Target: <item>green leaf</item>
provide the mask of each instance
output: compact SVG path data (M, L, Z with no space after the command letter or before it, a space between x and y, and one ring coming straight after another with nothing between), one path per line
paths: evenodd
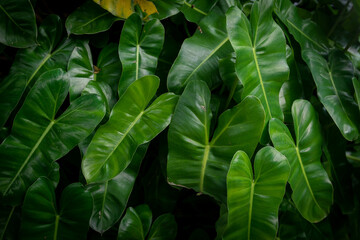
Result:
M276 15L280 18L283 23L301 46L302 50L309 49L313 49L322 54L326 54L328 51L328 41L325 35L320 27L309 19L302 19L299 14L298 10L293 4L290 0L275 0L275 11Z
M180 10L188 21L193 22L198 24L210 11L216 4L218 0L185 0Z
M0 167L2 170L0 174L0 190L2 197L6 197L11 200L12 205L19 204L28 187L40 176L47 176L50 170L52 163L63 156L90 134L101 121L105 113L105 107L95 94L85 95L72 102L72 103L63 114L56 118L56 114L66 97L69 89L69 81L64 72L60 69L56 69L45 73L41 76L30 92L24 103L23 107L19 111L15 118L10 136L6 138L0 146Z
M62 33L62 27L60 17L53 15L49 15L43 22L39 29L39 35L38 40L40 45L26 49L22 49L17 52L16 57L8 75L4 80L0 88L0 110L2 114L0 116L0 125L2 127L20 100L24 93L25 89L30 88L37 80L41 74L48 70L58 68L66 69L68 59L75 45L75 42L69 39L59 44Z
M352 79L354 75L354 69L350 60L340 51L332 51L329 56L329 60L327 61L317 53L311 50L303 50L302 54L305 61L310 69L316 84L318 97L345 138L350 141L357 139L359 135L360 123L360 114L359 109L353 97L354 93L354 87L353 89Z
M90 227L102 234L115 224L119 220L125 209L132 190L143 158L147 149L147 144L139 147L134 156L132 161L128 167L118 175L112 179L103 183L97 183L88 185L87 189L91 192L94 202L92 214L90 221Z
M179 97L171 93L164 94L159 97L148 107L147 106L155 94L159 84L159 79L155 76L147 76L139 79L132 83L114 107L110 115L109 121L98 129L82 161L82 169L85 177L88 183L105 181L111 179L117 175L128 166L138 146L150 141L168 126L175 106Z
M174 116L170 125L168 136L169 149L167 169L168 181L170 184L188 187L193 189L199 192L208 194L226 203L226 176L231 158L238 149L244 150L250 157L252 155L263 131L265 114L260 102L256 97L250 96L231 109L224 112L218 119L218 125L211 139L210 138L210 124L212 116L210 109L210 92L205 82L201 81L191 81L185 89L174 112Z
M176 238L177 228L177 224L173 215L171 214L162 214L164 215L159 216L154 222L151 227L147 240L173 240Z
M76 10L70 14L66 20L65 26L69 34L75 34L79 35L84 34L93 34L106 31L111 27L113 23L119 19L107 11L103 9L95 3L93 1L89 0L82 5Z
M18 48L24 48L36 45L37 31L36 21L35 17L35 13L31 3L29 0L19 0L15 1L11 0L2 0L0 4L0 43L10 46Z
M40 177L27 191L22 209L22 221L20 233L21 233L22 239L62 239L66 240L75 239L86 239L88 224L92 207L92 201L91 194L87 191L84 190L83 186L79 183L72 184L66 187L62 193L58 208L55 193L55 189L51 182L46 177Z
M224 83L228 88L230 93L229 94L226 104L226 106L228 106L232 98L238 103L241 102L241 96L243 88L243 86L236 73L235 66L236 59L235 56L231 55L227 57L219 60L219 67L220 75Z
M227 176L228 200L227 199L228 211L228 224L223 240L236 239L274 239L277 231L278 223L278 211L285 192L285 188L290 172L290 166L285 156L273 148L268 146L261 149L256 155L254 162L254 175L250 160L246 153L242 151L237 151L231 162L229 172Z
M218 71L218 59L226 57L233 50L229 41L225 26L225 17L219 8L215 7L199 24L199 28L193 36L185 40L178 55L170 69L167 81L168 90L178 94L182 92L186 85L192 80L200 79L205 80L211 89L219 85L221 81Z
M0 207L0 239L12 240L19 239L18 235L19 229L20 228L19 224L21 220L20 215L20 207L5 206L1 204Z
M125 216L123 218L120 223L118 234L118 240L144 240L150 228L152 220L152 213L148 205L144 204L145 205L140 205L135 208L129 207L126 212Z
M352 80L353 82L353 86L355 90L355 97L357 104L359 108L360 111L360 81L354 77Z
M123 70L119 84L119 96L122 96L130 84L141 77L154 74L156 70L158 58L160 54L164 41L164 28L159 20L151 20L145 24L142 29L142 20L138 14L132 14L125 22L124 26L121 33L119 47L119 54L123 69Z
M244 87L242 94L242 99L249 95L253 95L259 98L266 112L266 122L273 117L283 120L284 117L279 104L279 92L282 85L289 77L289 69L286 60L286 45L284 35L280 27L276 24L272 18L272 9L273 11L272 1L261 0L260 2L255 2L252 8L250 22L243 12L236 7L232 7L227 13L227 28L231 44L235 50L236 56L236 71L238 76Z
M287 127L279 119L271 119L269 127L270 137L276 149L286 156L290 163L291 167L289 182L293 192L292 199L302 216L310 222L318 222L325 218L329 212L332 204L333 192L332 185L326 172L321 164L320 159L322 152L321 146L322 144L322 139L320 126L316 112L309 102L305 100L297 100L293 103L292 112L296 141L294 141Z
M174 15L178 13L180 8L184 1L185 0L155 0L157 1L153 1L153 2L155 5L158 13L153 14L149 16L149 19L157 18L160 19L164 19Z

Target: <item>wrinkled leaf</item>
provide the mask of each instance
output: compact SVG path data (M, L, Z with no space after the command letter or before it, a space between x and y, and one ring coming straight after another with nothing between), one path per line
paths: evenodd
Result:
M29 188L26 194L22 210L22 220L20 234L21 232L22 239L62 239L66 240L79 239L86 239L87 229L92 207L92 201L91 194L87 191L84 190L83 186L79 183L74 183L66 187L62 193L59 204L59 208L55 195L55 189L51 182L46 177L41 177Z
M92 132L102 119L105 113L105 106L96 95L86 95L75 100L67 109L63 114L56 118L56 114L66 97L69 89L69 81L64 72L60 69L56 69L45 73L41 76L30 92L24 103L23 107L19 111L15 118L10 136L6 138L0 146L0 166L1 170L0 177L0 189L2 197L6 197L11 200L12 205L19 204L28 187L40 176L47 176L53 162L63 156Z
M297 100L293 103L292 112L296 141L294 141L287 127L279 119L271 119L269 127L270 137L276 149L286 156L291 166L291 171L289 181L291 187L293 191L292 198L298 210L304 218L311 222L318 222L325 218L328 214L333 201L333 190L332 185L326 172L321 164L320 159L322 152L321 146L322 140L320 126L316 112L309 102L305 100Z
M278 213L279 207L285 192L285 188L290 172L290 166L285 156L273 148L268 146L261 149L256 155L254 162L254 172L250 160L246 153L242 151L237 152L231 162L229 172L227 176L228 200L227 199L228 211L228 224L223 240L236 239L274 239L277 231L278 223Z
M148 76L139 79L132 83L114 107L110 115L109 121L98 129L82 161L82 171L88 183L105 181L114 177L128 166L138 146L150 141L163 130L166 128L170 121L173 111L178 99L176 95L169 93L164 94L159 97L148 107L147 106L155 94L159 84L159 79L155 76Z
M236 151L241 149L251 156L255 150L264 126L264 111L259 100L255 97L251 96L245 99L239 104L223 113L218 120L218 125L212 137L210 135L210 123L212 118L212 114L210 110L210 92L205 82L201 81L191 81L185 89L174 112L174 116L170 125L168 136L169 149L167 169L168 181L171 184L192 188L196 191L203 193L209 194L219 200L226 202L226 176L231 158Z

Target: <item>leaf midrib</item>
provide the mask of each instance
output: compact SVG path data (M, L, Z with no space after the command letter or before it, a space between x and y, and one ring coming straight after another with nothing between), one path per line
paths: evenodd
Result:
M253 179L251 182L251 184L250 199L249 204L249 208L248 225L247 236L248 240L250 240L251 234L251 228L252 214L253 204L253 200L255 184L256 184Z
M106 13L101 14L87 22L75 28L76 29L80 29L89 24L106 15L110 13L108 12L104 12Z
M11 21L12 22L14 23L16 27L17 27L24 32L26 31L19 25L17 23L8 13L3 7L0 3L0 8L7 16Z
M207 16L207 13L206 13L200 9L195 7L195 6L189 3L185 0L184 3L186 5L197 12L205 16Z
M2 240L4 238L7 228L8 225L10 221L14 211L15 207L12 207L11 211L10 212L8 217L4 226L4 228L0 237L0 240Z

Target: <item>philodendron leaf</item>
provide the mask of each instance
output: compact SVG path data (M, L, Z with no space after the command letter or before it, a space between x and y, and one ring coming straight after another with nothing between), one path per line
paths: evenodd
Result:
M310 69L317 87L317 93L320 100L341 132L345 139L352 141L359 137L360 125L360 114L359 109L353 97L354 95L354 90L352 82L352 79L354 75L354 69L350 60L340 51L333 51L331 52L327 61L315 51L306 49L302 51L303 57Z
M242 99L249 95L253 95L259 98L266 112L266 122L273 117L283 120L284 117L279 104L279 92L282 85L288 78L289 74L289 69L286 60L286 46L284 34L281 29L272 18L273 1L261 0L253 4L250 21L246 17L243 12L236 7L232 7L227 13L227 30L229 34L230 41L236 53L236 71L238 76L244 87L242 94Z
M355 98L358 105L360 111L360 81L354 77L352 80L353 80L353 86L355 90Z
M133 14L126 20L120 36L119 50L119 54L123 68L123 70L119 84L119 97L123 94L131 83L140 78L149 75L154 74L156 70L158 58L162 48L164 40L164 28L159 20L155 19L148 22L142 28L142 20L138 14Z
M67 30L69 34L93 34L106 31L111 27L113 23L119 19L93 2L92 0L88 0L76 10L70 14L66 21L65 25Z
M74 183L68 186L63 191L59 203L59 208L55 195L55 189L51 182L46 177L40 177L28 190L25 197L22 209L22 220L20 233L23 239L37 240L40 239L62 239L66 240L79 239L86 239L88 224L92 207L92 201L91 194L79 183Z
M219 60L219 67L220 75L225 85L228 87L229 91L229 95L226 104L226 106L228 106L232 97L237 103L241 102L241 98L243 87L243 86L236 73L235 66L236 59L235 56L231 55L227 57Z
M3 83L0 88L0 112L2 113L0 116L0 127L4 124L20 100L26 88L30 88L42 73L48 70L58 68L66 69L68 59L75 45L73 41L69 39L59 44L62 33L62 27L60 17L53 15L49 15L43 22L39 29L39 34L38 41L40 45L33 47L19 50L17 54L8 76L3 81Z
M242 102L231 109L224 112L218 119L218 125L212 137L210 135L210 124L212 116L210 108L210 92L205 82L193 80L189 83L185 89L174 112L174 116L170 125L168 136L169 150L167 167L168 181L170 184L188 187L193 189L199 192L209 194L219 200L226 202L226 176L231 159L234 153L240 149L244 151L251 157L257 145L264 127L265 114L259 99L253 96L246 97Z
M228 223L226 231L223 238L225 240L236 239L274 239L276 235L278 224L278 215L279 207L285 192L285 188L290 172L290 166L285 156L284 156L272 147L267 146L261 149L256 155L254 162L254 172L250 160L247 154L242 151L238 151L234 156L231 162L229 172L227 176L227 186L228 198L227 202L228 210Z
M180 10L188 21L193 22L198 24L210 11L216 4L219 0L197 0L193 1L185 0Z
M88 185L87 189L91 192L94 200L92 215L90 221L90 227L102 234L116 223L124 212L138 173L142 160L146 152L148 145L143 145L138 148L134 156L132 161L128 167L114 178L103 183L96 183Z
M10 46L18 48L24 48L36 45L37 31L36 21L35 17L35 13L30 0L19 0L15 1L11 0L2 0L0 3L0 43Z
M173 240L176 238L177 228L177 224L175 220L175 217L171 214L163 214L156 219L152 225L150 231L148 235L147 240Z
M144 240L150 228L152 220L152 214L151 210L148 205L144 204L145 205L140 205L135 208L129 207L126 212L125 216L123 218L120 223L118 233L118 240Z
M20 215L21 210L20 207L10 206L6 206L1 204L0 207L0 238L1 240L6 239L12 240L19 239L18 233L20 228L19 224L21 220Z
M328 51L328 41L326 37L321 28L309 19L302 19L299 14L297 9L290 0L276 0L275 3L275 10L274 8L276 14L286 26L297 42L299 42L303 50L308 49L313 49L317 51L322 54L326 54Z
M293 192L292 199L302 216L310 222L318 222L325 218L329 212L333 201L333 190L332 185L326 172L321 164L320 159L322 152L321 146L322 144L322 138L319 121L316 112L309 102L305 100L297 100L293 103L292 112L296 141L294 141L288 128L279 119L271 119L269 127L270 137L276 149L286 156L291 166L291 170L289 182Z
M199 28L193 36L185 40L182 46L178 56L175 60L169 72L167 82L168 90L180 94L189 82L194 79L205 79L210 88L215 87L221 83L221 80L218 71L218 59L226 57L233 50L229 41L225 26L225 17L219 8L215 7L199 24Z
M155 76L147 76L137 80L131 84L112 110L109 121L98 129L86 152L82 162L82 170L88 183L106 181L116 176L129 165L138 146L150 141L168 126L175 106L179 97L171 93L166 93L160 96L148 107L149 103L154 96L159 85L159 79Z
M46 72L42 75L32 89L15 118L10 136L6 138L0 146L0 170L0 190L2 197L6 197L11 200L12 205L19 204L28 187L39 177L48 175L53 162L63 156L91 133L104 117L105 111L104 103L95 95L91 94L83 96L72 102L72 103L63 114L56 118L56 114L66 97L69 89L69 81L64 73L61 69L57 69Z

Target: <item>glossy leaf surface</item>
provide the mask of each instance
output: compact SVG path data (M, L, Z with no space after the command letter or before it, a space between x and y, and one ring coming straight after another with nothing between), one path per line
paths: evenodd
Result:
M284 117L279 104L279 92L283 82L288 79L289 69L286 60L286 47L284 34L281 29L272 18L273 2L264 0L259 2L255 2L252 8L250 22L247 18L244 13L235 7L231 8L227 13L227 28L229 35L230 41L236 53L236 71L238 76L244 87L242 94L242 98L249 95L253 95L259 98L266 112L266 122L273 117L282 120Z
M75 239L86 239L86 235L88 228L88 222L90 217L92 206L92 201L91 194L84 190L83 186L79 183L72 184L65 188L60 198L59 207L57 205L55 194L55 190L52 184L47 178L41 177L31 186L26 194L22 210L22 217L23 219L20 230L22 238L31 239L62 239L66 240Z
M354 75L354 69L352 63L344 54L339 51L332 51L329 56L329 60L327 62L324 58L314 51L310 50L303 50L302 54L305 61L310 69L316 84L318 97L345 138L349 141L357 139L359 135L360 123L360 114L359 109L353 97L354 95L354 90L352 82L352 79Z
M209 194L217 199L226 202L226 176L231 159L233 155L237 150L241 149L251 156L255 150L264 126L264 111L258 99L252 96L245 99L233 108L224 112L219 118L217 127L212 137L210 135L210 123L212 118L212 114L210 108L210 92L205 82L201 81L193 81L188 84L183 93L175 110L173 119L170 125L168 135L169 151L167 168L168 182L171 184L192 188L196 191Z
M176 238L177 228L177 224L173 215L171 214L163 214L156 219L152 225L150 231L148 235L147 240L173 240Z
M293 103L292 110L292 114L294 125L296 140L294 141L287 127L281 121L274 119L270 120L269 130L271 139L276 149L286 156L291 166L291 171L289 181L291 187L293 191L292 198L298 210L304 218L311 222L318 222L325 218L328 214L333 200L333 188L328 176L320 161L322 151L321 147L322 143L322 138L319 121L316 112L309 102L305 100L297 100Z
M202 0L188 1L189 0L185 1L180 9L180 10L188 21L193 22L198 24L210 11L215 5L218 1L219 0Z
M241 98L243 86L236 73L235 67L236 57L231 55L227 57L219 60L219 67L220 75L223 81L228 88L229 90L229 95L226 103L227 107L229 103L232 98L238 103L241 102Z
M24 48L36 45L37 29L35 17L35 13L30 0L20 0L16 1L8 0L2 0L0 4L0 43L10 46L18 48Z
M98 232L103 233L111 227L118 221L125 209L133 187L143 158L147 149L147 145L139 147L134 156L132 161L128 167L118 175L112 179L103 183L97 183L88 185L87 189L91 192L94 202L92 214L90 221L90 226Z
M284 156L272 147L263 147L256 155L254 162L254 174L250 159L244 151L238 151L235 155L231 162L229 172L227 176L228 198L227 202L228 208L228 225L223 240L235 239L274 239L277 231L278 223L278 215L279 207L285 192L285 188L290 172L290 166L285 156Z
M355 98L358 105L360 111L360 81L358 79L354 78L352 79L353 81L353 86L355 90Z
M140 78L145 76L154 74L157 66L157 62L164 42L164 28L159 20L154 19L148 22L142 28L142 20L138 14L133 14L126 20L121 34L119 46L119 54L123 68L123 70L119 84L119 97L123 94L131 83Z
M119 19L90 0L86 2L76 10L70 14L65 23L68 34L93 34L106 31L111 27L113 23Z
M218 71L218 59L225 57L232 51L232 48L227 35L226 28L225 17L219 8L214 8L209 15L202 20L199 25L199 28L194 35L183 42L181 49L170 70L167 81L168 90L178 94L182 92L185 87L191 80L198 79L205 80L211 89L222 83Z
M85 177L88 183L105 181L114 177L128 166L138 146L151 140L168 126L175 106L179 97L171 93L167 93L160 96L148 107L147 106L155 94L159 84L159 79L154 76L148 76L139 79L132 83L114 107L110 115L109 121L98 129L82 161L82 169Z
M57 112L65 99L69 88L69 82L65 74L61 69L57 69L44 73L33 87L25 101L23 106L19 111L14 120L10 136L6 138L0 146L0 155L2 160L0 164L1 171L0 176L0 189L2 197L6 197L12 200L10 203L14 205L19 204L28 187L40 176L47 176L50 170L52 163L63 156L92 132L102 119L105 113L105 107L103 103L96 95L86 95L73 102L61 116L55 117Z

